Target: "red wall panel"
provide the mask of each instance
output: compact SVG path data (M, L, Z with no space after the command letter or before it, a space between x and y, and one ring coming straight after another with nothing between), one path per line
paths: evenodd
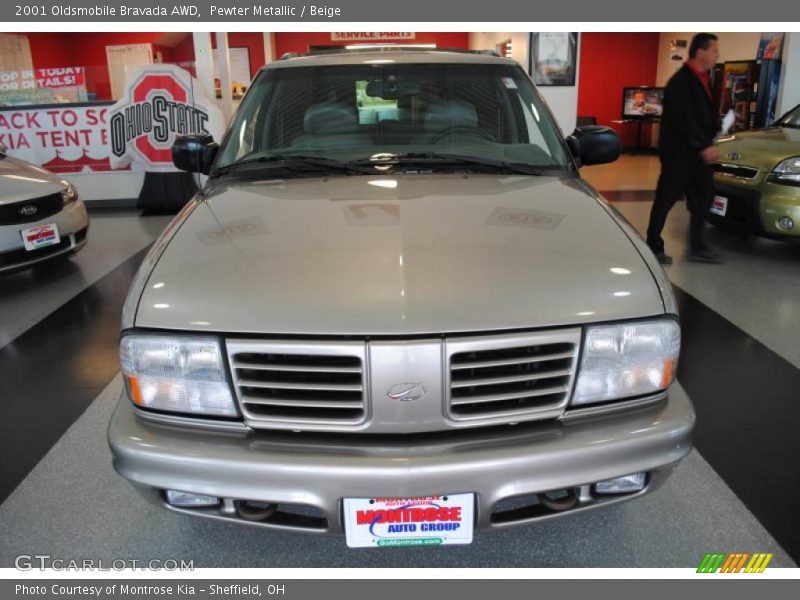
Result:
M346 45L331 41L331 34L327 32L276 32L274 35L275 55L277 59L287 52L307 52L310 46ZM416 38L407 43L433 43L442 48L469 48L469 33L459 32L416 32ZM390 43L394 43L394 40L386 40Z
M263 33L257 32L230 32L228 35L228 42L230 47L249 47L251 77L255 75L261 66L265 64L264 39Z
M97 33L85 32L81 33L25 33L30 42L34 68L82 66L86 69L87 90L96 93L98 101L111 99L111 94L106 55L106 46L111 45L143 43L155 44L163 34L159 32L131 32Z
M622 97L622 88L628 86L655 85L658 62L659 33L582 33L581 40L578 97L578 116L596 116L598 124L612 127L620 134L624 146L629 147L636 145L636 124L615 124L610 121L621 119ZM642 132L643 145L648 146L650 126L644 125Z

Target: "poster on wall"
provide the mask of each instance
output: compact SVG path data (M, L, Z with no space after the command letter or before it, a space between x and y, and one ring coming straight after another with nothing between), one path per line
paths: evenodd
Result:
M142 66L127 80L122 98L108 110L108 138L111 150L111 167L117 169L133 164L148 172L168 172L177 170L172 163L171 147L177 135L200 133L210 134L218 142L224 133L224 122L222 113L213 100L205 96L199 83L184 69L175 65L154 65Z
M757 54L757 60L773 60L780 59L781 56L784 38L785 33L762 33L759 43Z
M537 86L574 86L576 81L578 38L578 33L546 32L530 33L530 74Z
M27 69L16 71L0 71L0 105L18 105L86 102L87 97L85 83L85 69L81 67L61 67L59 68L47 68Z
M41 166L56 173L71 174L101 173L110 171L110 147L106 125L110 103L95 103L88 105L52 105L41 107L0 107L0 141L7 149L9 155ZM120 165L130 171L130 165Z

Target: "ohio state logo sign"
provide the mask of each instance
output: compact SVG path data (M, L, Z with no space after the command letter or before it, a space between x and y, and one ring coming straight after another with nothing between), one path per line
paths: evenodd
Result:
M147 171L175 171L172 161L171 147L177 135L197 133L209 134L220 141L224 128L222 113L212 100L204 95L198 82L185 70L174 65L148 65L139 69L127 82L123 98L111 107L108 118L109 140L111 147L110 163L112 168L124 168L133 162L141 166Z

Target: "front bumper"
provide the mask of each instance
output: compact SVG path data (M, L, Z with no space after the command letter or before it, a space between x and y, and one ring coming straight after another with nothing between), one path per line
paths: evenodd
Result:
M84 204L79 200L72 203L56 214L31 223L0 226L0 273L14 271L26 268L61 255L77 253L88 242L89 217ZM25 229L48 223L56 223L61 239L60 244L26 252L20 232Z
M230 499L242 499L309 508L323 518L309 521L282 519L258 523L265 526L325 533L343 533L341 500L345 497L405 497L474 492L477 530L526 523L558 514L519 512L520 518L497 520L492 515L499 503L551 490L576 489L580 501L567 513L601 506L643 494L658 487L676 464L692 449L691 436L696 415L684 390L676 383L664 401L634 410L564 422L552 421L540 424L438 435L386 436L241 431L221 432L161 424L140 418L124 394L112 418L108 435L115 469L152 500L174 510L220 519L238 520ZM646 489L633 495L600 497L592 493L592 483L642 471L649 473ZM218 509L177 509L166 504L162 493L166 488L229 499Z
M728 199L728 212L724 218L710 213L709 221L732 228L769 237L800 238L800 187L782 185L762 180L735 185L728 180L722 181L715 179L715 193ZM782 217L790 217L796 225L790 230L781 229L777 224Z

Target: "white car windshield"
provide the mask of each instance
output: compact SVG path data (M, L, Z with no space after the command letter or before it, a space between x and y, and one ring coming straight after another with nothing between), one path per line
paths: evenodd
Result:
M534 169L548 171L572 168L560 131L529 78L518 66L502 64L393 64L375 60L376 64L294 67L267 69L257 78L238 111L215 167L217 174L242 165L256 168L299 160L316 160L316 166L393 164L407 169L446 170L481 169L535 174Z

